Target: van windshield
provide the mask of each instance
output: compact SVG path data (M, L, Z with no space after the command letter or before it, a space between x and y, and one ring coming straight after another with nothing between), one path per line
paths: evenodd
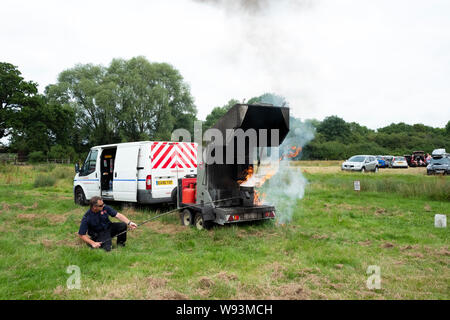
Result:
M405 161L405 157L395 157L395 161Z
M354 156L352 157L347 161L352 162L362 162L366 159L365 158L364 156Z

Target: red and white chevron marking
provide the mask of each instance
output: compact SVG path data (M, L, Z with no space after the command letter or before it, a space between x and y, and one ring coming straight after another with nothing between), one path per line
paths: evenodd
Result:
M165 169L170 168L172 169L177 167L179 168L190 169L197 168L197 146L195 143L181 142L153 142L151 149L152 169Z

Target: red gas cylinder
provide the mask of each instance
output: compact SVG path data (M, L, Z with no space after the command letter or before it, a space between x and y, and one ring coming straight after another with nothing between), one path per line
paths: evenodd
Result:
M195 203L195 189L193 188L193 184L190 184L189 187L183 189L182 194L182 202L185 203Z

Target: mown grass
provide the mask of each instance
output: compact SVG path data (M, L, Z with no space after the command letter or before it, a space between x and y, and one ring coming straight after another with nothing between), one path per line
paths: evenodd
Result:
M34 188L34 180L42 171L28 167L12 168L0 172L0 271L0 299L280 299L449 299L450 286L449 259L450 252L448 229L434 228L435 213L448 214L450 207L448 198L433 190L437 188L448 188L448 177L430 177L419 175L380 175L312 173L305 174L309 182L305 197L297 202L291 222L282 226L274 222L246 224L218 227L206 232L180 226L176 215L171 215L142 226L128 235L127 247L113 250L109 253L99 250L92 250L80 243L75 234L86 208L73 204L71 166L56 166L52 171L67 170L67 177L58 178L54 186ZM139 222L172 208L166 206L125 207L111 204L134 221ZM367 269L371 264L381 267L381 290L370 290L366 287ZM70 275L66 271L71 264L81 268L81 288L69 290L66 284ZM410 184L425 187L423 192L404 191ZM360 180L362 189L359 193L352 190L354 179ZM11 171L15 172L18 179L8 184L5 180Z

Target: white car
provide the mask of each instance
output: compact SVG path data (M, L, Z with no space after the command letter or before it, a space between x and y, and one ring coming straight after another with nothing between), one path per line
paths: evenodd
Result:
M346 171L357 171L364 172L369 171L378 172L378 162L375 156L369 155L355 155L350 158L342 164L341 169L341 170Z
M393 159L391 167L394 168L408 168L408 164L406 158L402 156L397 156Z

